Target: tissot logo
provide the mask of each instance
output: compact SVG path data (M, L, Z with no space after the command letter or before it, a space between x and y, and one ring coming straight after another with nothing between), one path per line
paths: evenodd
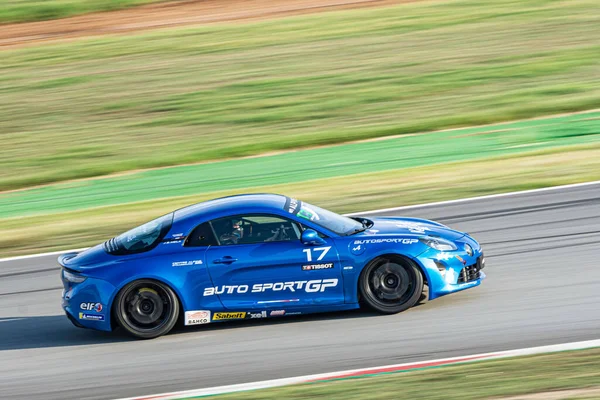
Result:
M334 264L332 263L324 263L322 264L316 264L304 265L302 266L302 270L306 271L315 270L330 269L334 268Z

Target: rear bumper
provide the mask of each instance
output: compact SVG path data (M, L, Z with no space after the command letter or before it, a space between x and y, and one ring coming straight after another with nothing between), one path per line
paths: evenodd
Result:
M115 290L114 286L103 280L88 277L84 282L75 284L68 282L63 279L64 290L62 296L62 307L70 321L77 327L106 331L112 331L110 308L113 294Z

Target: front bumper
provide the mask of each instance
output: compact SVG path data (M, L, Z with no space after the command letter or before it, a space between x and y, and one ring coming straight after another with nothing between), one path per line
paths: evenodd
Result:
M442 252L431 249L420 255L419 260L425 268L428 276L429 292L429 298L433 299L448 294L479 286L486 275L482 270L485 266L485 260L483 252L478 243L468 236L456 242L457 244L468 243L473 249L473 254L469 255L466 251L462 250Z
M73 283L66 280L61 271L61 277L64 288L62 296L62 307L70 321L78 327L106 331L112 331L110 307L112 296L116 288L106 281L89 277L84 281L80 283Z

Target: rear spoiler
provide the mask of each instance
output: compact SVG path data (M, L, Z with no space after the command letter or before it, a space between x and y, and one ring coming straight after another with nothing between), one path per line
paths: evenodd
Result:
M58 259L58 263L63 267L67 267L67 264L69 260L75 257L80 253L78 252L71 252L59 256Z

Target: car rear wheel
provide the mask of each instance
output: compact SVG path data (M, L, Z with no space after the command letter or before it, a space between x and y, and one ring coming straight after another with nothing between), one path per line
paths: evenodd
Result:
M416 265L412 262L406 259L398 257L379 257L368 264L363 271L359 282L359 286L362 298L367 305L378 312L389 314L401 312L415 305L419 300L423 291L424 282L422 274Z
M174 326L178 319L180 306L177 297L171 288L164 284L154 280L145 279L128 283L118 294L115 300L115 313L118 324L129 334L139 339L151 339L168 333Z

